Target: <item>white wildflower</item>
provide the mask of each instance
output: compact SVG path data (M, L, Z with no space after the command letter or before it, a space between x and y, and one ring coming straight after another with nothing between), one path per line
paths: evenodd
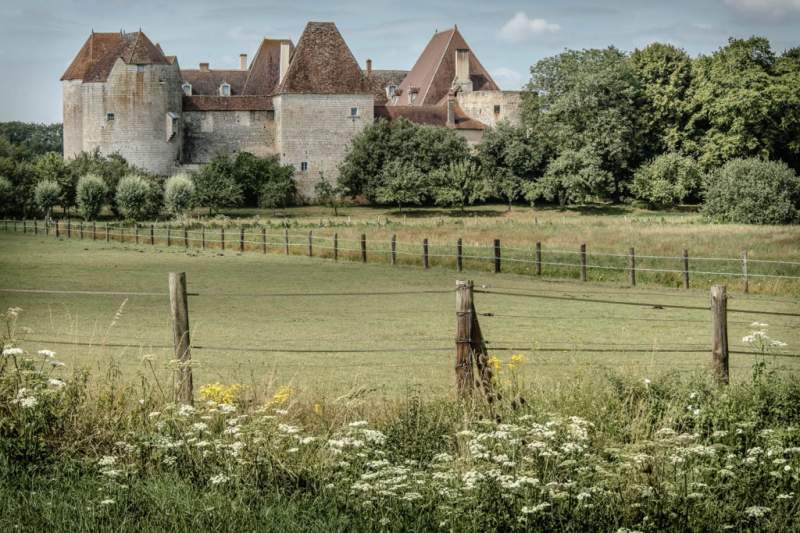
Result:
M547 502L543 502L539 504L531 507L526 506L522 507L521 512L524 514L534 514L545 510L552 506Z
M219 474L212 476L209 481L213 485L217 485L225 483L229 481L229 477L223 474Z
M49 379L48 380L48 384L57 388L60 388L65 386L65 382L59 379L55 378L51 378Z
M38 354L43 357L48 359L52 359L56 356L56 352L49 350L44 349L38 351Z
M106 455L101 458L98 462L99 467L100 466L112 466L116 464L117 458L116 456L110 455Z
M354 428L366 426L369 424L366 420L358 420L360 421L356 421L349 423L349 427L353 427Z
M111 505L115 503L115 500L113 499L105 499L101 501L100 500L100 505Z
M19 400L19 403L22 408L26 408L26 409L35 407L38 403L38 399L32 396L28 396L23 398Z
M752 518L760 518L764 516L772 510L768 507L760 506L753 506L746 508L744 512L748 516Z
M22 349L14 347L5 347L2 352L3 357L18 356L25 354L24 353Z
M202 422L195 422L197 423L193 423L191 427L194 431L198 431L198 432L206 430L208 426L206 423Z
M195 413L195 408L190 405L186 404L182 404L179 408L178 411L178 415L181 416L188 416Z

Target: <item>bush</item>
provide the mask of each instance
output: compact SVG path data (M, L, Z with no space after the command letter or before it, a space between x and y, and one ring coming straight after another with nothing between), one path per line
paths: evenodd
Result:
M13 186L10 180L6 177L0 176L0 211L4 214L11 211L13 198Z
M755 158L732 160L711 174L707 179L705 185L705 202L702 211L711 221L729 223L770 224L786 224L800 222L800 178L784 162L768 161Z
M129 220L142 220L151 209L150 202L151 186L149 182L141 176L134 174L126 176L119 181L116 192L115 197L116 204L122 216Z
M564 207L569 203L583 203L605 196L613 185L613 178L609 173L601 168L602 160L588 146L578 151L572 150L566 150L549 164L543 177L538 181L525 184L525 197L532 202L539 198L549 201L557 200L560 206Z
M286 207L294 204L297 195L296 186L291 174L287 172L284 172L271 177L271 179L262 185L259 201L261 207L272 208Z
M697 198L702 180L702 171L699 164L693 159L676 153L668 153L659 156L639 168L635 173L631 191L635 197L646 202L652 207L664 207L673 206L689 198Z
M185 174L178 174L171 177L166 181L164 193L164 204L167 211L172 214L177 215L181 215L188 211L194 205L195 186L191 177Z
M427 196L427 180L420 170L412 164L401 160L393 160L384 167L381 177L383 184L377 191L377 201L389 204L397 204L402 213L403 205L420 205Z
M195 195L196 205L209 208L210 214L215 214L220 208L235 207L241 204L243 200L243 194L242 187L236 182L233 171L233 163L228 156L217 156L210 163L202 167L194 176L194 183L196 188Z
M458 207L463 211L465 206L484 199L487 194L487 185L480 173L478 167L474 162L467 160L456 162L442 169L433 173L435 186L434 196L437 205Z
M52 208L59 204L59 201L62 193L60 185L54 181L46 180L38 183L34 190L34 196L36 205L44 212L46 217L50 219Z
M92 174L88 174L80 178L77 185L76 193L78 209L82 217L86 220L95 220L100 213L105 202L107 192L107 188L103 179L98 176Z

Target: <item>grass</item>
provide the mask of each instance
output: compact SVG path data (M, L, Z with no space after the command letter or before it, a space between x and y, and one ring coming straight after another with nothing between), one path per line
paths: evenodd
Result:
M497 291L511 291L551 297L653 303L646 307L476 293L477 311L494 315L481 317L481 324L491 352L506 362L512 353L525 353L532 364L526 366L526 377L555 384L581 373L614 369L633 376L652 377L673 370L687 372L708 367L711 321L708 311L662 308L657 305L707 306L709 293L703 289L681 290L649 287L633 289L614 281L583 283L477 271L459 275L448 269L363 264L270 254L185 250L173 247L83 241L0 234L0 288L81 291L156 292L165 296L137 296L0 292L1 308L22 307L19 325L31 330L22 336L31 349L50 348L72 367L88 367L99 375L113 363L129 382L155 375L168 387L172 339L166 290L169 271L186 271L190 290L190 311L195 383L242 383L256 389L287 383L314 396L335 397L355 391L374 397L399 397L415 389L440 394L453 394L454 297L451 291L457 278L470 278ZM741 341L753 321L768 322L770 336L788 343L787 352L796 353L800 339L800 319L763 315L764 311L798 313L800 307L794 298L733 292L729 308L754 311L729 315L731 349L749 351ZM756 356L733 354L731 364L734 381L748 374ZM800 359L780 357L774 361L788 373L798 370ZM365 292L408 292L412 294L356 295ZM141 359L152 353L153 365ZM270 351L247 351L243 347Z

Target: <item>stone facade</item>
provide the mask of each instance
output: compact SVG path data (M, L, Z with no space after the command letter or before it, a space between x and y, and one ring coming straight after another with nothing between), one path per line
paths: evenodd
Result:
M259 157L275 155L276 130L275 111L270 110L244 111L187 111L183 113L182 119L184 131L183 164L207 164L216 154L223 153L249 152Z
M456 96L458 103L466 114L490 127L494 127L499 122L506 121L514 125L520 125L520 109L521 93L517 91L473 91L471 92L458 92Z

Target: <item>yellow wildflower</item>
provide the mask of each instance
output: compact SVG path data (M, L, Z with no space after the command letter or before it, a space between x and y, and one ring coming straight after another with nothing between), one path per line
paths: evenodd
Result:
M214 383L205 385L200 388L200 395L203 400L209 401L213 401L220 404L231 404L235 402L241 390L241 385L237 384L233 384L227 385L219 383Z
M294 394L294 390L288 386L282 386L274 393L269 405L282 405L288 402L289 398Z
M526 362L525 356L522 354L513 354L508 365L510 369L514 369L519 366L520 366Z
M487 361L488 364L491 369L495 372L499 372L501 368L502 364L499 358L495 356L490 356Z
M323 411L322 407L320 403L315 403L313 407L313 410L316 415L321 416L323 412Z

